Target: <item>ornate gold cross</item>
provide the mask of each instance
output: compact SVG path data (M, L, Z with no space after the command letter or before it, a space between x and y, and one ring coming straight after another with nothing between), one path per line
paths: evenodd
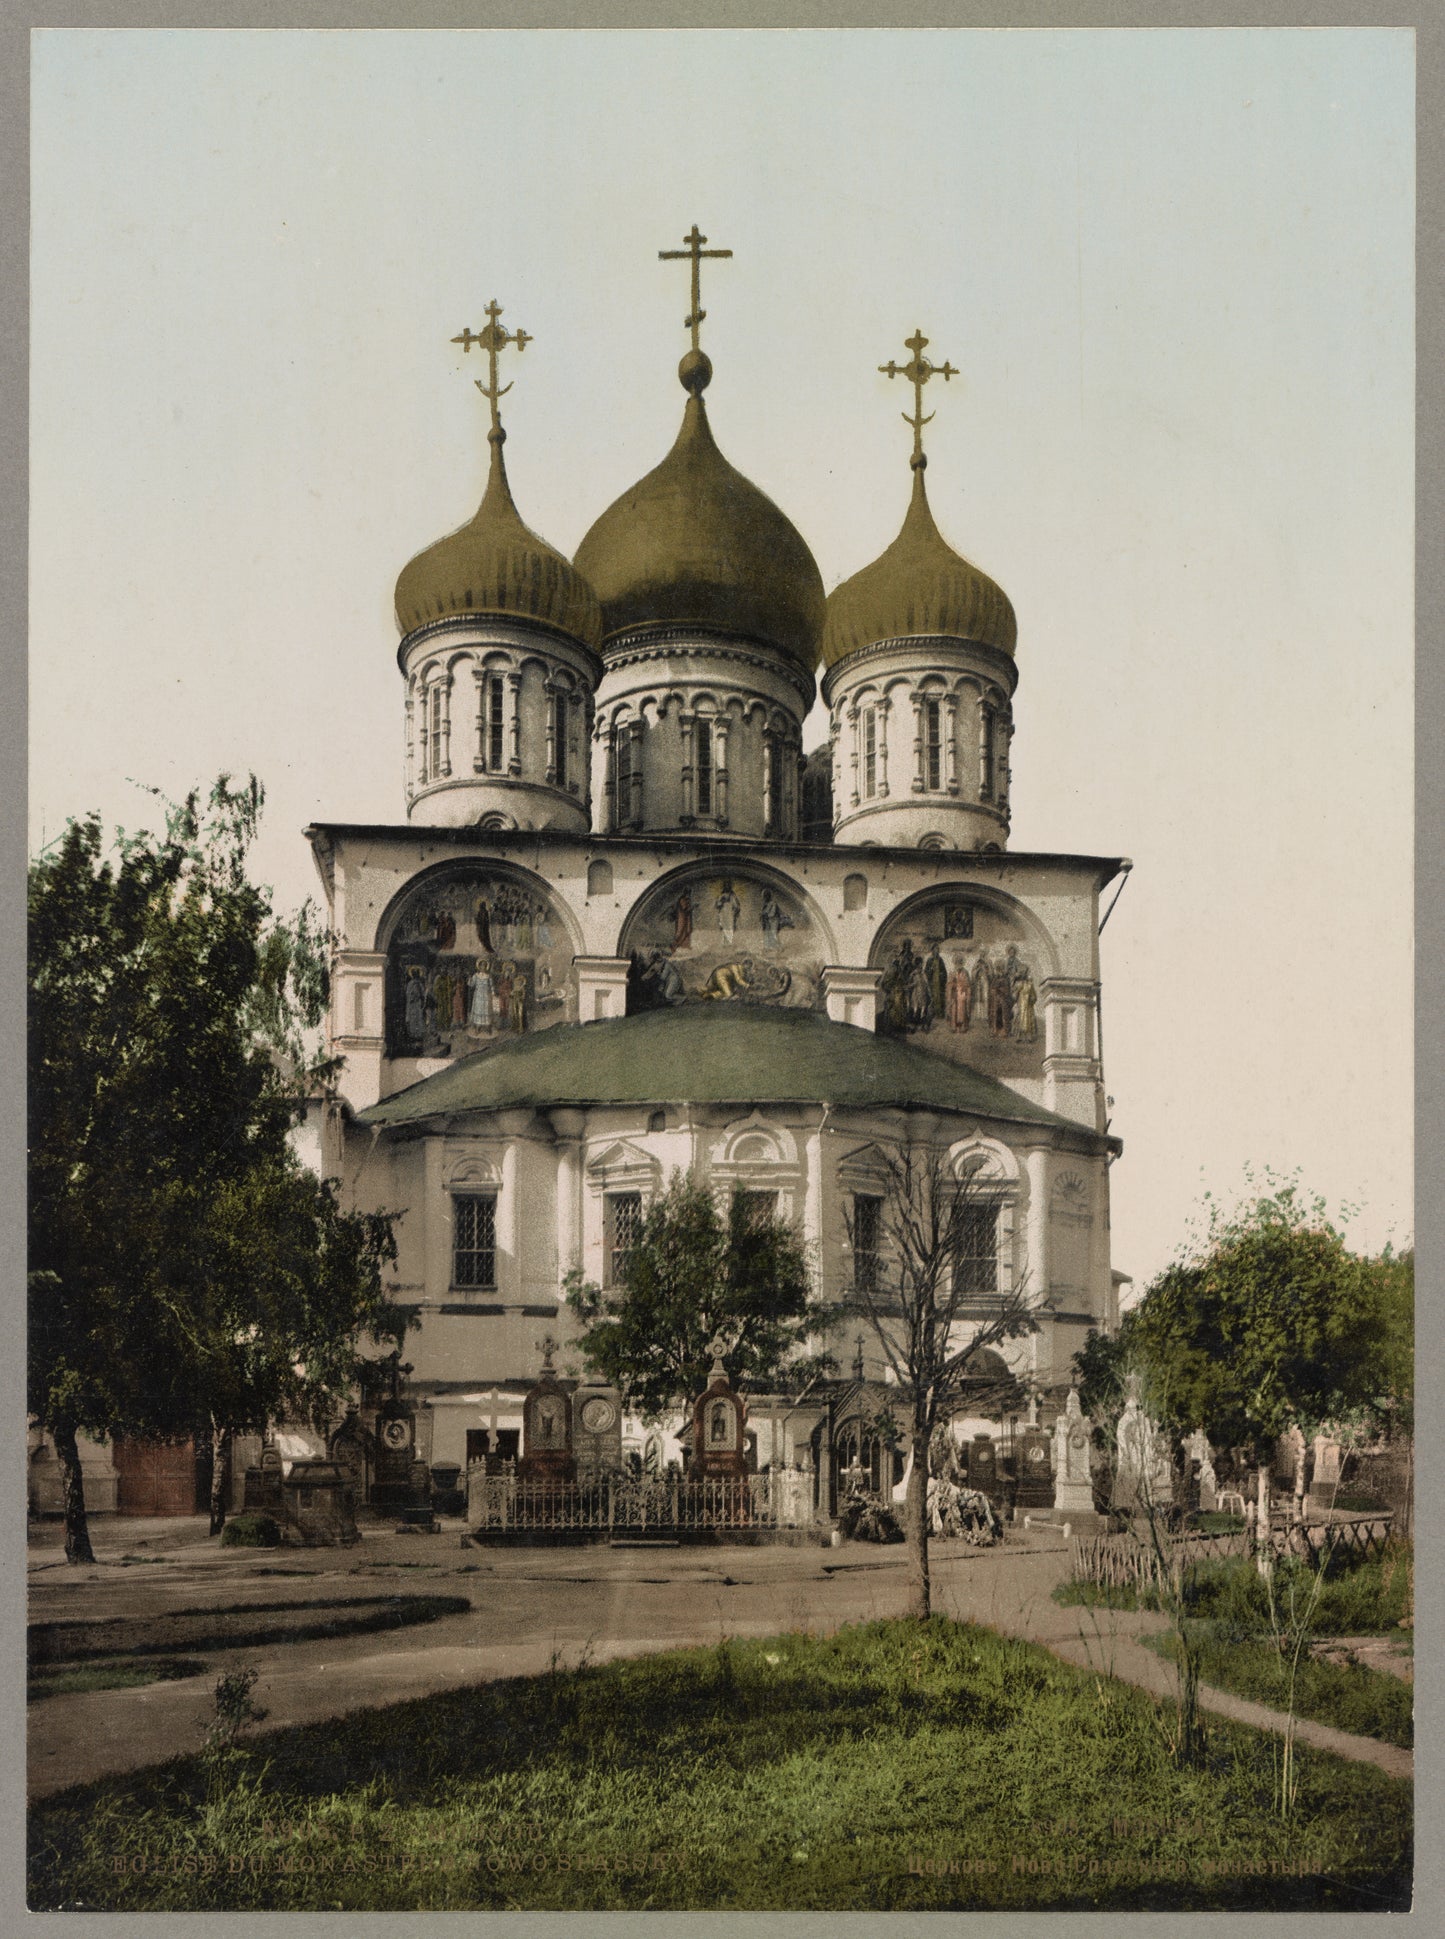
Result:
M700 261L704 258L731 258L731 249L706 249L702 246L708 241L694 223L690 232L684 239L686 247L680 250L659 252L659 260L691 259L691 313L685 320L685 327L690 328L693 350L699 350L699 327L706 314L700 304Z
M520 353L533 337L523 330L509 331L499 323L501 308L494 298L486 307L487 323L480 332L474 333L468 328L450 341L461 344L466 353L474 343L486 352L489 360L489 382L476 381L476 386L489 401L491 409L492 433L501 434L499 399L511 389L513 385L498 386L498 358L501 351L513 343Z
M923 415L921 407L923 385L935 375L948 379L959 373L948 361L939 366L921 355L929 341L917 327L913 336L905 340L905 345L913 354L908 364L900 365L891 359L887 365L878 367L880 372L891 377L902 375L913 385L915 393L915 409L913 414L903 413L904 421L912 426L914 431L914 447L910 465L921 470L926 464L921 435L923 425L931 421L934 413Z

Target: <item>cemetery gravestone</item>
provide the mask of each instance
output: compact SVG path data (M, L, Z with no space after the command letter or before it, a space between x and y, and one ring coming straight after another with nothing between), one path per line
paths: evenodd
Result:
M981 1433L973 1437L968 1450L968 1481L971 1488L988 1496L996 1506L1001 1494L996 1455L993 1440L989 1435Z
M537 1382L524 1398L522 1455L518 1475L526 1481L549 1481L565 1484L573 1481L575 1473L571 1436L571 1411L568 1396L557 1380L553 1364L556 1343L549 1336L539 1344L543 1352L543 1368Z
M720 1342L714 1340L710 1383L694 1406L692 1477L700 1479L741 1478L746 1472L744 1423L745 1411L742 1400L733 1390L722 1362Z
M1077 1390L1070 1389L1064 1413L1057 1418L1054 1428L1054 1478L1053 1505L1056 1512L1073 1517L1092 1515L1094 1510L1091 1464L1092 1422L1083 1414Z
M622 1398L619 1389L587 1382L576 1389L571 1400L572 1451L579 1483L589 1483L620 1474L623 1468L622 1431Z
M1019 1440L1017 1457L1018 1471L1016 1502L1019 1508L1047 1508L1053 1505L1053 1478L1050 1460L1050 1435L1041 1427L1032 1425L1023 1430Z

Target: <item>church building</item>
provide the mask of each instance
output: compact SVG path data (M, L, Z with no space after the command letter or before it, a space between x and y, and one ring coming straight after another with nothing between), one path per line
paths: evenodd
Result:
M581 1374L565 1276L614 1284L648 1203L678 1168L757 1197L800 1229L827 1299L846 1301L871 1271L882 1154L923 1143L987 1184L971 1242L969 1308L982 1314L1022 1282L1039 1308L1039 1327L998 1351L1044 1402L1061 1400L1087 1329L1117 1323L1109 1234L1109 1167L1121 1146L1107 1133L1099 1025L1099 903L1120 859L1009 850L1017 623L1009 597L941 535L925 480L923 385L954 370L927 360L921 333L886 371L913 388L911 480L896 479L901 526L889 547L828 595L804 535L718 448L708 417L698 278L705 239L694 229L679 255L692 262L691 344L678 368L684 399L673 449L597 518L570 562L523 522L506 479L498 358L530 340L490 304L484 328L457 339L487 362L489 477L475 516L404 565L396 585L405 814L385 825L318 824L309 830L336 947L328 1034L344 1065L337 1096L313 1123L310 1157L360 1207L401 1211L392 1295L420 1318L405 1347L418 1457L437 1465L514 1452L547 1335L558 1342L559 1374ZM820 1430L818 1407L756 1411L752 1459L788 1465ZM856 1323L828 1343L849 1389L875 1391L886 1375L877 1343ZM827 748L804 758L803 725L819 692L829 712ZM671 1453L641 1422L627 1422L628 1447L654 1460Z

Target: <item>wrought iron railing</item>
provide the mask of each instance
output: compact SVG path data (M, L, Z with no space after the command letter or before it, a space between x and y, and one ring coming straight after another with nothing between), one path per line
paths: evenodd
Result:
M468 1520L478 1530L608 1534L687 1533L712 1529L810 1527L816 1522L812 1474L793 1470L734 1478L691 1480L684 1477L608 1477L576 1483L520 1479L514 1474L488 1475L479 1462L468 1473Z

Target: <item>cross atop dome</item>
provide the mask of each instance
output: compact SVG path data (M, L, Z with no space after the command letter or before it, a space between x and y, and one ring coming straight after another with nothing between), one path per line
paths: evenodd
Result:
M699 328L707 313L701 306L700 285L700 264L702 259L726 259L732 256L731 249L706 249L707 239L694 223L689 234L683 239L686 246L682 250L659 251L659 260L691 260L691 312L683 321L691 333L691 349L679 364L679 377L685 389L694 395L700 395L711 379L712 365L699 345Z
M922 471L927 462L922 445L922 428L936 413L922 414L922 387L934 376L941 376L946 380L959 373L950 363L936 364L921 354L930 341L916 327L914 335L905 341L905 345L913 354L908 363L900 366L894 359L877 369L891 378L901 374L912 384L915 394L915 408L913 414L903 413L903 419L914 429L914 447L910 462L913 469Z
M500 324L501 307L494 298L486 307L487 322L480 332L472 332L469 327L450 341L461 345L467 353L474 343L487 354L489 365L489 381L476 380L476 387L489 400L491 415L490 441L500 444L506 437L500 421L499 399L513 388L511 383L498 387L498 358L501 351L512 344L521 352L534 337L521 328L511 332Z

